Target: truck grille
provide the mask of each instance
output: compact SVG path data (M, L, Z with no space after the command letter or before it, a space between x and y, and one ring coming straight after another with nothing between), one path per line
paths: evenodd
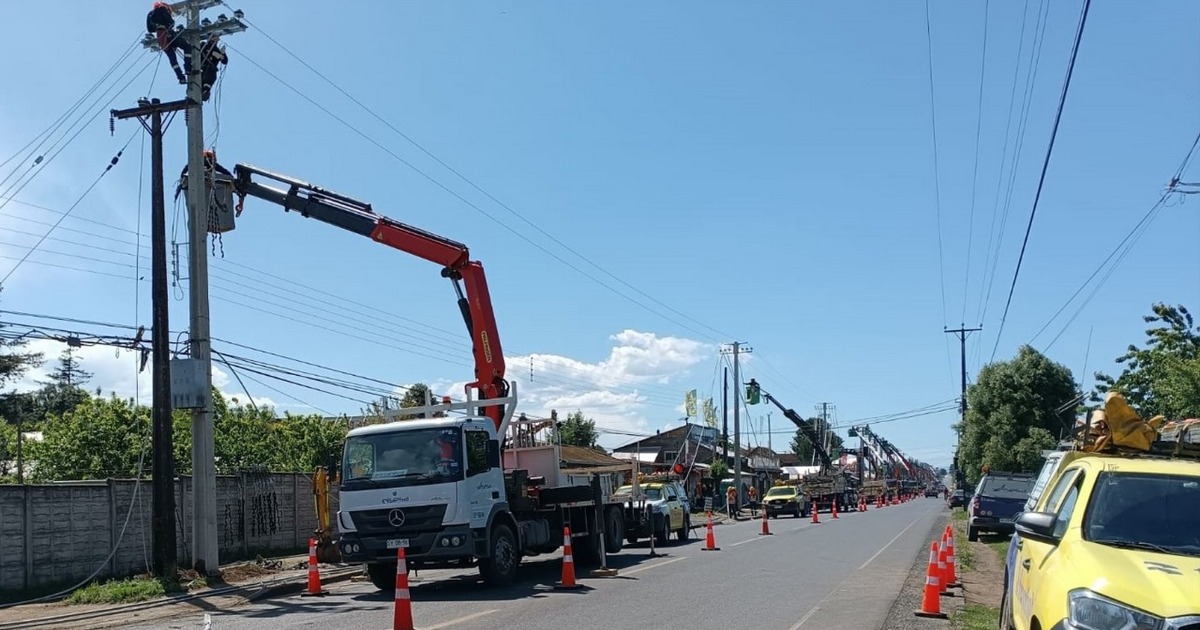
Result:
M358 532L363 535L416 533L440 529L446 508L444 504L423 506L392 508L373 510L354 511L349 514ZM392 512L397 510L403 514L403 524L398 527L392 524Z

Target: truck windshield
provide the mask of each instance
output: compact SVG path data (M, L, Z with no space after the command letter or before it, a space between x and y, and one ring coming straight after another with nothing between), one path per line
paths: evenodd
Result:
M1200 476L1134 473L1118 473L1104 472L1098 477L1083 525L1085 538L1092 542L1125 548L1134 548L1183 555L1200 556Z
M369 487L397 487L457 481L463 478L461 432L455 428L444 429L430 428L361 435L348 438L345 446L342 485L346 489Z

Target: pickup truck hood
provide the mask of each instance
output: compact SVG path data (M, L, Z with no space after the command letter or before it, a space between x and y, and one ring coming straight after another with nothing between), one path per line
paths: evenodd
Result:
M1116 547L1085 541L1065 549L1071 564L1079 569L1074 574L1095 576L1089 583L1081 584L1100 594L1159 616L1170 617L1200 614L1200 599L1196 598L1200 590L1200 557L1169 554Z

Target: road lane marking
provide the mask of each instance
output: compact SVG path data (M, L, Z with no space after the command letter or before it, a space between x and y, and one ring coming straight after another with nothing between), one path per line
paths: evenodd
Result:
M892 539L859 567L858 572L864 569L895 542L905 533L918 522L926 517L928 515L923 515L915 520L902 530Z
M846 584L856 577L856 574L865 568L880 555L913 526L931 514L923 514L907 526L891 540L882 547L856 570L852 573L836 587L828 593L794 625L788 630L797 630L803 626L821 607L828 599L836 593L840 592Z
M625 575L633 574L642 571L660 567L671 563L686 559L686 557L678 557L662 561L657 563L639 567L631 570L625 571L622 573Z
M420 630L438 630L456 625L482 617L497 612L496 609L482 611L444 622L429 626L423 626Z
M765 539L762 537L759 538L754 538L742 541L735 543L729 545L729 547L734 547L745 544Z

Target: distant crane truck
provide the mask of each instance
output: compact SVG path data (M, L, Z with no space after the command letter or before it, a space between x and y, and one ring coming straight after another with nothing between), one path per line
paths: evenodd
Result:
M505 361L483 266L469 257L468 246L376 214L370 204L247 164L238 164L228 185L239 197L238 214L247 195L363 236L442 266L442 275L452 281L473 346L476 380L466 385L464 402L428 401L426 406L384 412L418 418L355 428L348 433L344 446L337 517L338 547L344 562L365 562L371 582L382 591L394 590L398 548L404 547L409 569L477 566L486 584L500 587L514 582L522 558L557 551L564 542L564 528L569 526L576 556L584 562L598 560L601 553L620 551L625 534L622 504L612 497L616 473L570 474L560 468L561 456L555 423L512 418L517 404L516 384L505 380ZM257 182L257 178L272 180L283 189Z

